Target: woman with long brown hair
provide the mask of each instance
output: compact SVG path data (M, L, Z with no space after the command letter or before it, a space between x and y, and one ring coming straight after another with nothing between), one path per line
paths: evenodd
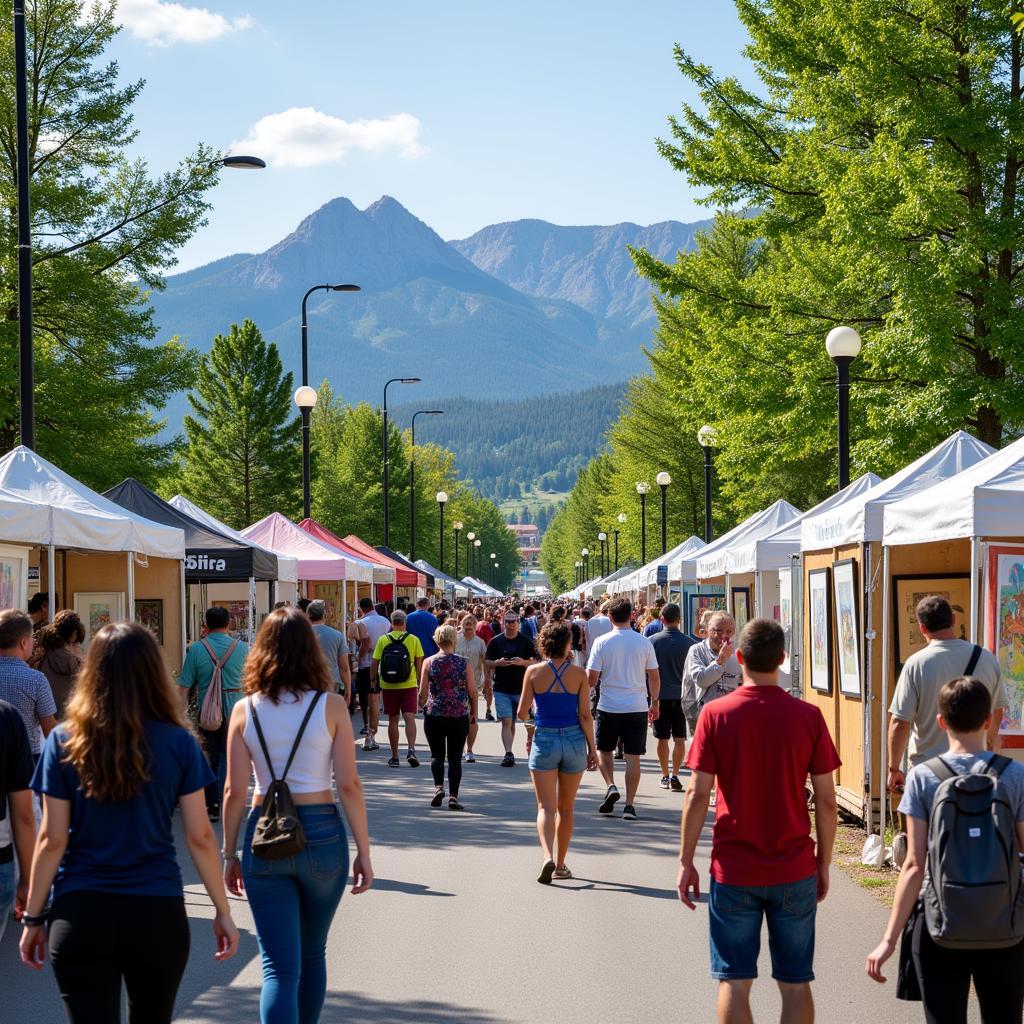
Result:
M42 672L49 681L57 709L57 721L62 719L83 659L80 645L85 641L85 630L82 621L73 610L66 609L57 613L53 621L39 630L35 638L35 647L28 663L33 668Z
M228 732L228 779L224 806L225 880L232 893L249 897L264 966L259 1018L266 1024L311 1024L319 1020L326 992L325 941L348 878L349 854L345 826L331 791L332 773L356 847L352 894L364 893L372 883L367 819L362 787L356 768L351 719L344 697L336 693L324 656L307 616L292 608L274 610L262 624L246 664L244 678L245 697L233 709ZM275 779L287 782L305 836L306 846L293 856L273 860L256 857L251 846L263 799ZM252 770L257 779L240 859L235 852Z
M41 970L49 938L50 959L71 1024L118 1024L122 981L127 989L131 1024L163 1024L171 1021L176 993L189 956L190 933L172 832L173 809L180 804L186 844L215 909L216 960L226 960L235 954L238 941L222 880L216 840L206 815L204 788L213 775L183 717L180 702L152 634L137 623L108 624L94 636L61 725L50 733L32 785L43 797L43 820L35 850L21 946L22 961ZM54 903L46 909L51 886Z

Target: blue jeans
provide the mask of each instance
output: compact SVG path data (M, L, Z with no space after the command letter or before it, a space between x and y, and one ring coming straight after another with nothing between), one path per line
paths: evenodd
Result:
M768 886L735 886L711 881L709 903L710 945L712 977L721 980L756 979L763 918L767 920L773 979L781 983L796 984L814 981L813 964L817 899L817 878L813 875L797 882Z
M587 739L579 725L561 729L544 727L536 727L529 759L529 770L534 771L543 771L556 770L566 774L581 774L587 767Z
M2 939L14 905L16 893L16 879L15 862L13 859L5 863L0 863L0 939Z
M260 1002L260 1024L317 1024L326 994L326 939L348 877L349 858L346 831L338 809L334 804L297 806L308 844L297 856L275 861L261 859L252 855L251 844L259 810L251 811L248 821L242 864L243 879L257 931L263 966L263 985Z

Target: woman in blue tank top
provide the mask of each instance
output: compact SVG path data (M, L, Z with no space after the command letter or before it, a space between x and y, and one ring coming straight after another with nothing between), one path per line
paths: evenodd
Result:
M542 628L538 643L546 662L532 666L526 671L518 713L519 719L525 722L534 707L536 724L529 762L538 805L537 828L544 859L538 882L549 885L553 878L569 879L573 876L564 861L573 830L574 803L584 770L597 764L587 673L572 664L571 627L563 621L552 621Z

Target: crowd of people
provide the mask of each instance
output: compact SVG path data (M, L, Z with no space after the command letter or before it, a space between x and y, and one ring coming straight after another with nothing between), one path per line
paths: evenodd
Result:
M833 778L840 760L820 710L789 693L785 637L777 622L756 618L739 634L728 612L707 612L688 634L675 601L640 610L620 596L594 606L497 600L466 607L428 600L393 608L363 598L356 620L334 629L322 600L273 609L250 644L231 634L225 608L206 610L204 635L189 647L177 680L171 679L153 635L138 624L115 623L98 630L83 654L84 627L72 611L0 612L0 937L13 911L22 922L21 957L36 970L49 960L70 1023L118 1022L123 985L132 1022L170 1022L191 940L172 830L177 808L185 843L213 907L214 958L227 961L239 947L227 893L249 900L264 968L259 1017L266 1024L318 1021L326 994L326 940L349 878L354 896L373 884L367 812L356 760L377 751L381 714L387 717L387 768L419 770L418 729L431 753L424 805L461 813L473 799L463 786L482 720L499 723L503 769L516 769L520 727L536 801L541 885L568 879L576 800L585 771L599 772L605 788L595 812L637 822L643 757L652 731L663 790L684 793L677 889L684 906L694 909L702 887L694 856L711 807L714 811L708 908L712 978L718 979L718 1019L725 1024L751 1021L750 996L765 922L784 1024L811 1022L815 908L827 896L838 809ZM901 942L900 997L922 999L927 1024L965 1022L972 984L986 1024L1020 1021L1024 1004L1024 898L1019 855L1024 846L1024 766L997 755L999 717L1007 701L994 656L960 639L948 600L928 596L916 609L926 646L903 666L890 712L890 791L900 794L908 848L889 923L866 968L876 981ZM979 842L954 858L968 810Z

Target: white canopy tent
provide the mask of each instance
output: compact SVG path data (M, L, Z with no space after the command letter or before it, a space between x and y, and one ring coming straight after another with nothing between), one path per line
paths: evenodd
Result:
M471 576L467 576L463 578L463 582L476 588L485 596L498 597L504 596L502 592L478 579Z
M800 511L782 498L769 507L749 517L728 534L697 552L693 558L696 580L711 579L726 575L728 568L728 558L731 548L737 544L753 541L766 537L801 515Z
M657 585L659 567L668 566L670 582L679 577L672 577L672 565L680 564L704 548L706 544L701 538L690 536L665 554L657 557L624 578L616 581L610 589L613 593L631 592L636 593Z

